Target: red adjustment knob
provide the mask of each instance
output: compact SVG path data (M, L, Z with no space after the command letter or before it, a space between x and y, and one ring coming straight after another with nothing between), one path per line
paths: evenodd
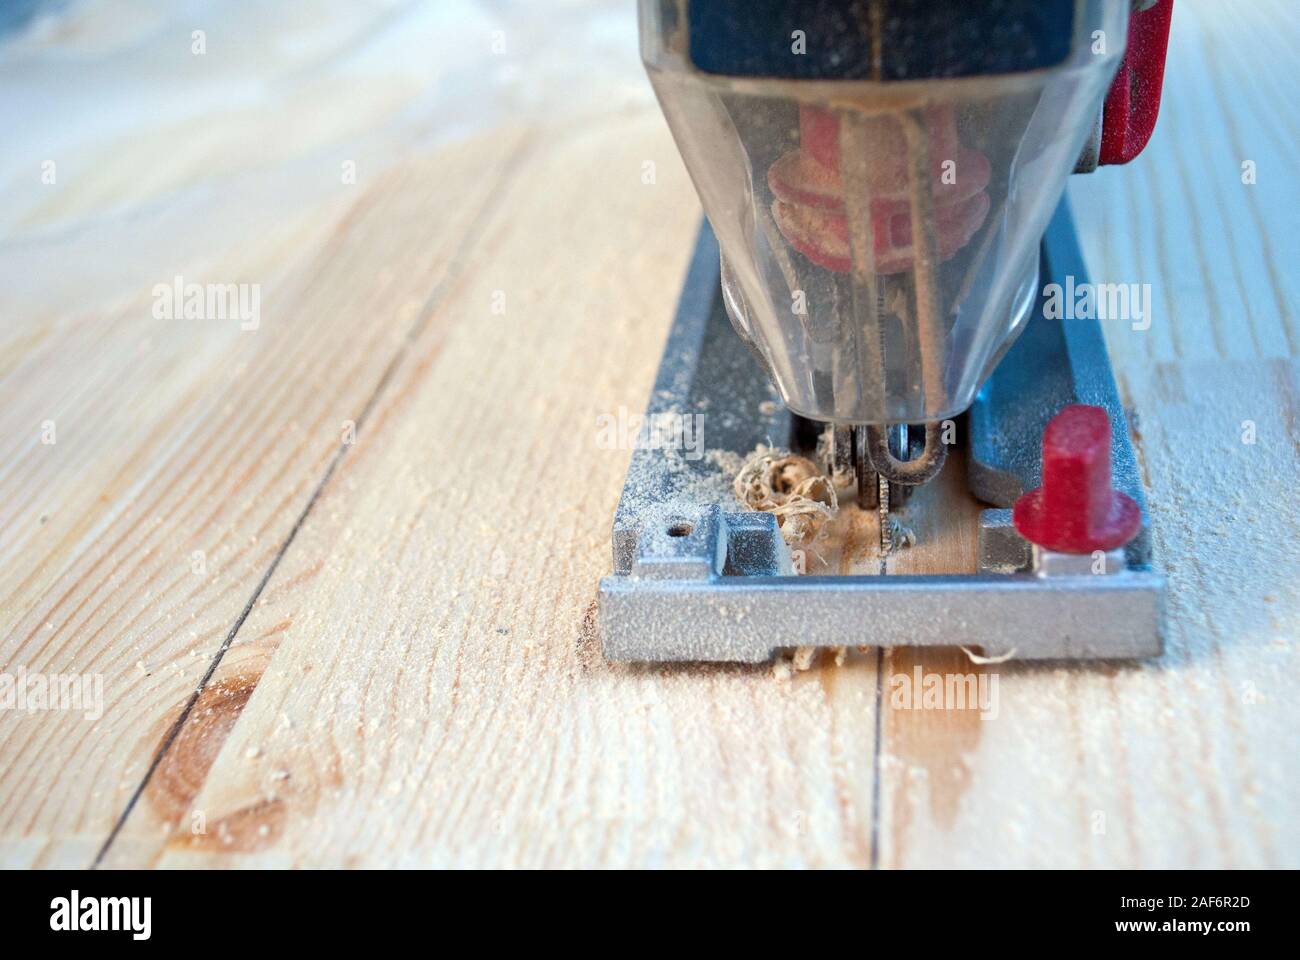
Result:
M1142 8L1136 6L1130 16L1126 52L1104 103L1099 161L1103 165L1128 163L1142 151L1152 136L1159 112L1172 14L1173 0L1149 0Z
M1014 505L1013 522L1020 534L1031 543L1052 551L1075 554L1114 550L1131 541L1139 531L1142 511L1132 498L1111 487L1111 428L1108 415L1102 407L1076 404L1065 407L1046 425L1042 446L1042 486L1021 496Z

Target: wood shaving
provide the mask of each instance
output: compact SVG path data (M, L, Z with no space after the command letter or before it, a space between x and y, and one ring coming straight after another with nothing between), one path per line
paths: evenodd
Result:
M964 646L959 647L967 656L973 664L980 665L999 664L1007 662L1014 658L1018 648L1013 648L1005 654L993 657L988 657L977 654Z
M804 546L815 540L827 521L835 516L839 508L835 485L809 459L782 451L760 448L738 471L733 486L737 499L750 510L774 513L786 543L791 546Z

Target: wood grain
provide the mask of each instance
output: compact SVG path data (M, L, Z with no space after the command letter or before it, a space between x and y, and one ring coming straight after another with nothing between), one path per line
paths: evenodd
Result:
M202 149L171 165L151 158L137 182L117 166L12 221L0 364L0 666L104 673L108 705L97 724L64 713L0 715L0 863L19 865L257 865L1300 866L1296 685L1299 608L1294 485L1300 465L1296 292L1287 282L1298 256L1293 69L1300 20L1280 1L1241 8L1179 0L1162 120L1149 151L1130 167L1075 179L1069 189L1094 281L1152 283L1152 328L1106 327L1153 505L1157 550L1171 577L1169 654L1152 664L1071 666L972 665L963 653L853 651L840 666L630 667L606 664L599 652L593 595L609 564L609 524L629 455L596 444L596 416L645 403L700 214L692 189L640 73L627 9L567 10L566 28L597 51L586 64L533 44L538 13L463 6L479 36L503 28L513 51L502 63L447 60L463 83L496 70L547 80L512 98L476 88L477 133L445 123L433 138L388 121L358 184L335 190L340 155L331 149L310 190L311 150L232 178ZM175 275L263 285L263 326L162 324L150 315L150 287ZM938 487L908 511L919 543L891 559L889 573L970 568L974 505L937 509ZM920 672L997 678L996 710L902 709L890 701L896 679ZM338 92L330 54L320 53L285 102L291 114ZM411 94L415 118L470 114ZM338 109L399 100L389 84ZM166 192L211 177L213 197ZM58 423L58 443L39 443L44 420ZM1242 184L1241 161L1256 161L1258 183ZM104 270L106 240L127 251ZM58 283L58 261L86 267ZM340 64L376 48L343 46Z
M893 710L883 698L881 866L990 866L1178 867L1294 865L1300 857L1300 833L1291 814L1300 802L1300 775L1289 743L1299 718L1293 696L1300 614L1294 583L1300 566L1291 547L1300 531L1293 490L1300 471L1300 422L1296 421L1296 292L1288 280L1300 248L1293 215L1298 203L1293 121L1273 71L1293 61L1294 16L1268 2L1245 11L1228 6L1179 2L1176 7L1165 98L1156 137L1134 164L1072 179L1069 193L1094 282L1151 283L1154 314L1149 331L1118 319L1104 324L1122 392L1134 415L1134 437L1149 490L1159 558L1170 576L1169 651L1159 662L1111 666L970 665L961 654L896 651L886 655L882 683L913 672L997 674L998 712ZM903 557L898 570L940 569L968 562L969 542ZM1254 186L1241 182L1245 159L1265 172ZM952 524L941 514L924 515L943 537ZM1244 422L1257 425L1257 443L1242 443Z
M636 402L648 390L676 293L658 279L684 270L699 212L656 116L546 147L529 158L483 237L485 249L411 351L374 419L305 525L265 603L255 609L217 676L240 677L269 653L270 665L192 805L208 814L209 834L160 836L155 820L166 805L142 804L115 846L132 857L152 842L165 864L213 861L306 864L318 862L325 826L331 863L553 864L606 863L720 864L751 858L771 864L868 860L871 759L870 721L876 691L871 659L834 677L777 680L771 667L642 668L610 666L600 657L591 620L596 580L608 567L608 525L629 454L596 448L596 414ZM583 204L591 183L579 173L597 156L636 187L610 189L607 203ZM253 809L267 812L255 835L221 834L221 825ZM655 218L659 229L612 248L619 224ZM658 162L658 184L639 184L640 161L649 156ZM496 289L506 292L506 313L490 313ZM747 825L742 832L715 830L720 817ZM333 570L318 563L325 554L341 559Z
M363 192L341 222L325 224L301 265L264 280L231 264L208 267L225 282L261 282L265 297L261 328L248 332L235 323L212 321L210 339L196 338L191 321L157 322L146 299L98 322L114 351L96 338L42 341L10 376L22 401L3 411L4 433L18 446L6 473L6 546L25 561L6 566L4 663L46 673L90 672L104 675L105 715L94 725L77 713L8 714L0 738L6 759L0 790L28 800L4 807L4 833L50 838L36 863L85 863L97 852L149 768L154 753L280 552L340 447L348 422L358 422L407 334L415 329L470 222L491 196L492 166L472 144L407 178L397 175ZM410 192L459 180L467 203L438 217L410 217ZM508 157L520 137L503 132L489 151ZM44 419L63 425L52 445L39 443ZM70 390L68 372L85 369L89 376Z

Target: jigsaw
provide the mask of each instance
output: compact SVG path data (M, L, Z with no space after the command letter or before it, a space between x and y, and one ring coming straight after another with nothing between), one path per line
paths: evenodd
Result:
M600 617L605 656L628 661L761 661L790 646L966 646L995 659L1147 658L1162 651L1164 579L1155 564L1141 479L1098 320L1044 309L1045 291L1087 287L1087 275L1063 192L1068 175L1132 160L1151 137L1158 111L1173 0L640 0L641 56L706 214L645 418L700 417L711 457L685 458L657 443L636 448L613 526L614 573L600 583ZM855 507L877 516L879 571L850 575L799 575L777 514L747 508L733 495L734 464L766 444L802 454L844 485ZM978 569L920 576L888 574L900 510L955 460L978 502Z

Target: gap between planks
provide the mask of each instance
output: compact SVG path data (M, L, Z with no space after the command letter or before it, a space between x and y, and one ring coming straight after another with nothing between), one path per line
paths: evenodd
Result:
M249 615L352 445L341 442L296 520L259 580L246 603L211 660L203 676L170 729L91 864L91 870L100 867L157 770L186 723ZM403 339L394 352L356 420L356 433L359 437L397 370L427 326L446 295L463 274L471 252L477 247L506 193L505 189L535 145L536 133L528 130L519 140L497 178L494 186L472 219L464 244L453 259L447 272L435 285Z

